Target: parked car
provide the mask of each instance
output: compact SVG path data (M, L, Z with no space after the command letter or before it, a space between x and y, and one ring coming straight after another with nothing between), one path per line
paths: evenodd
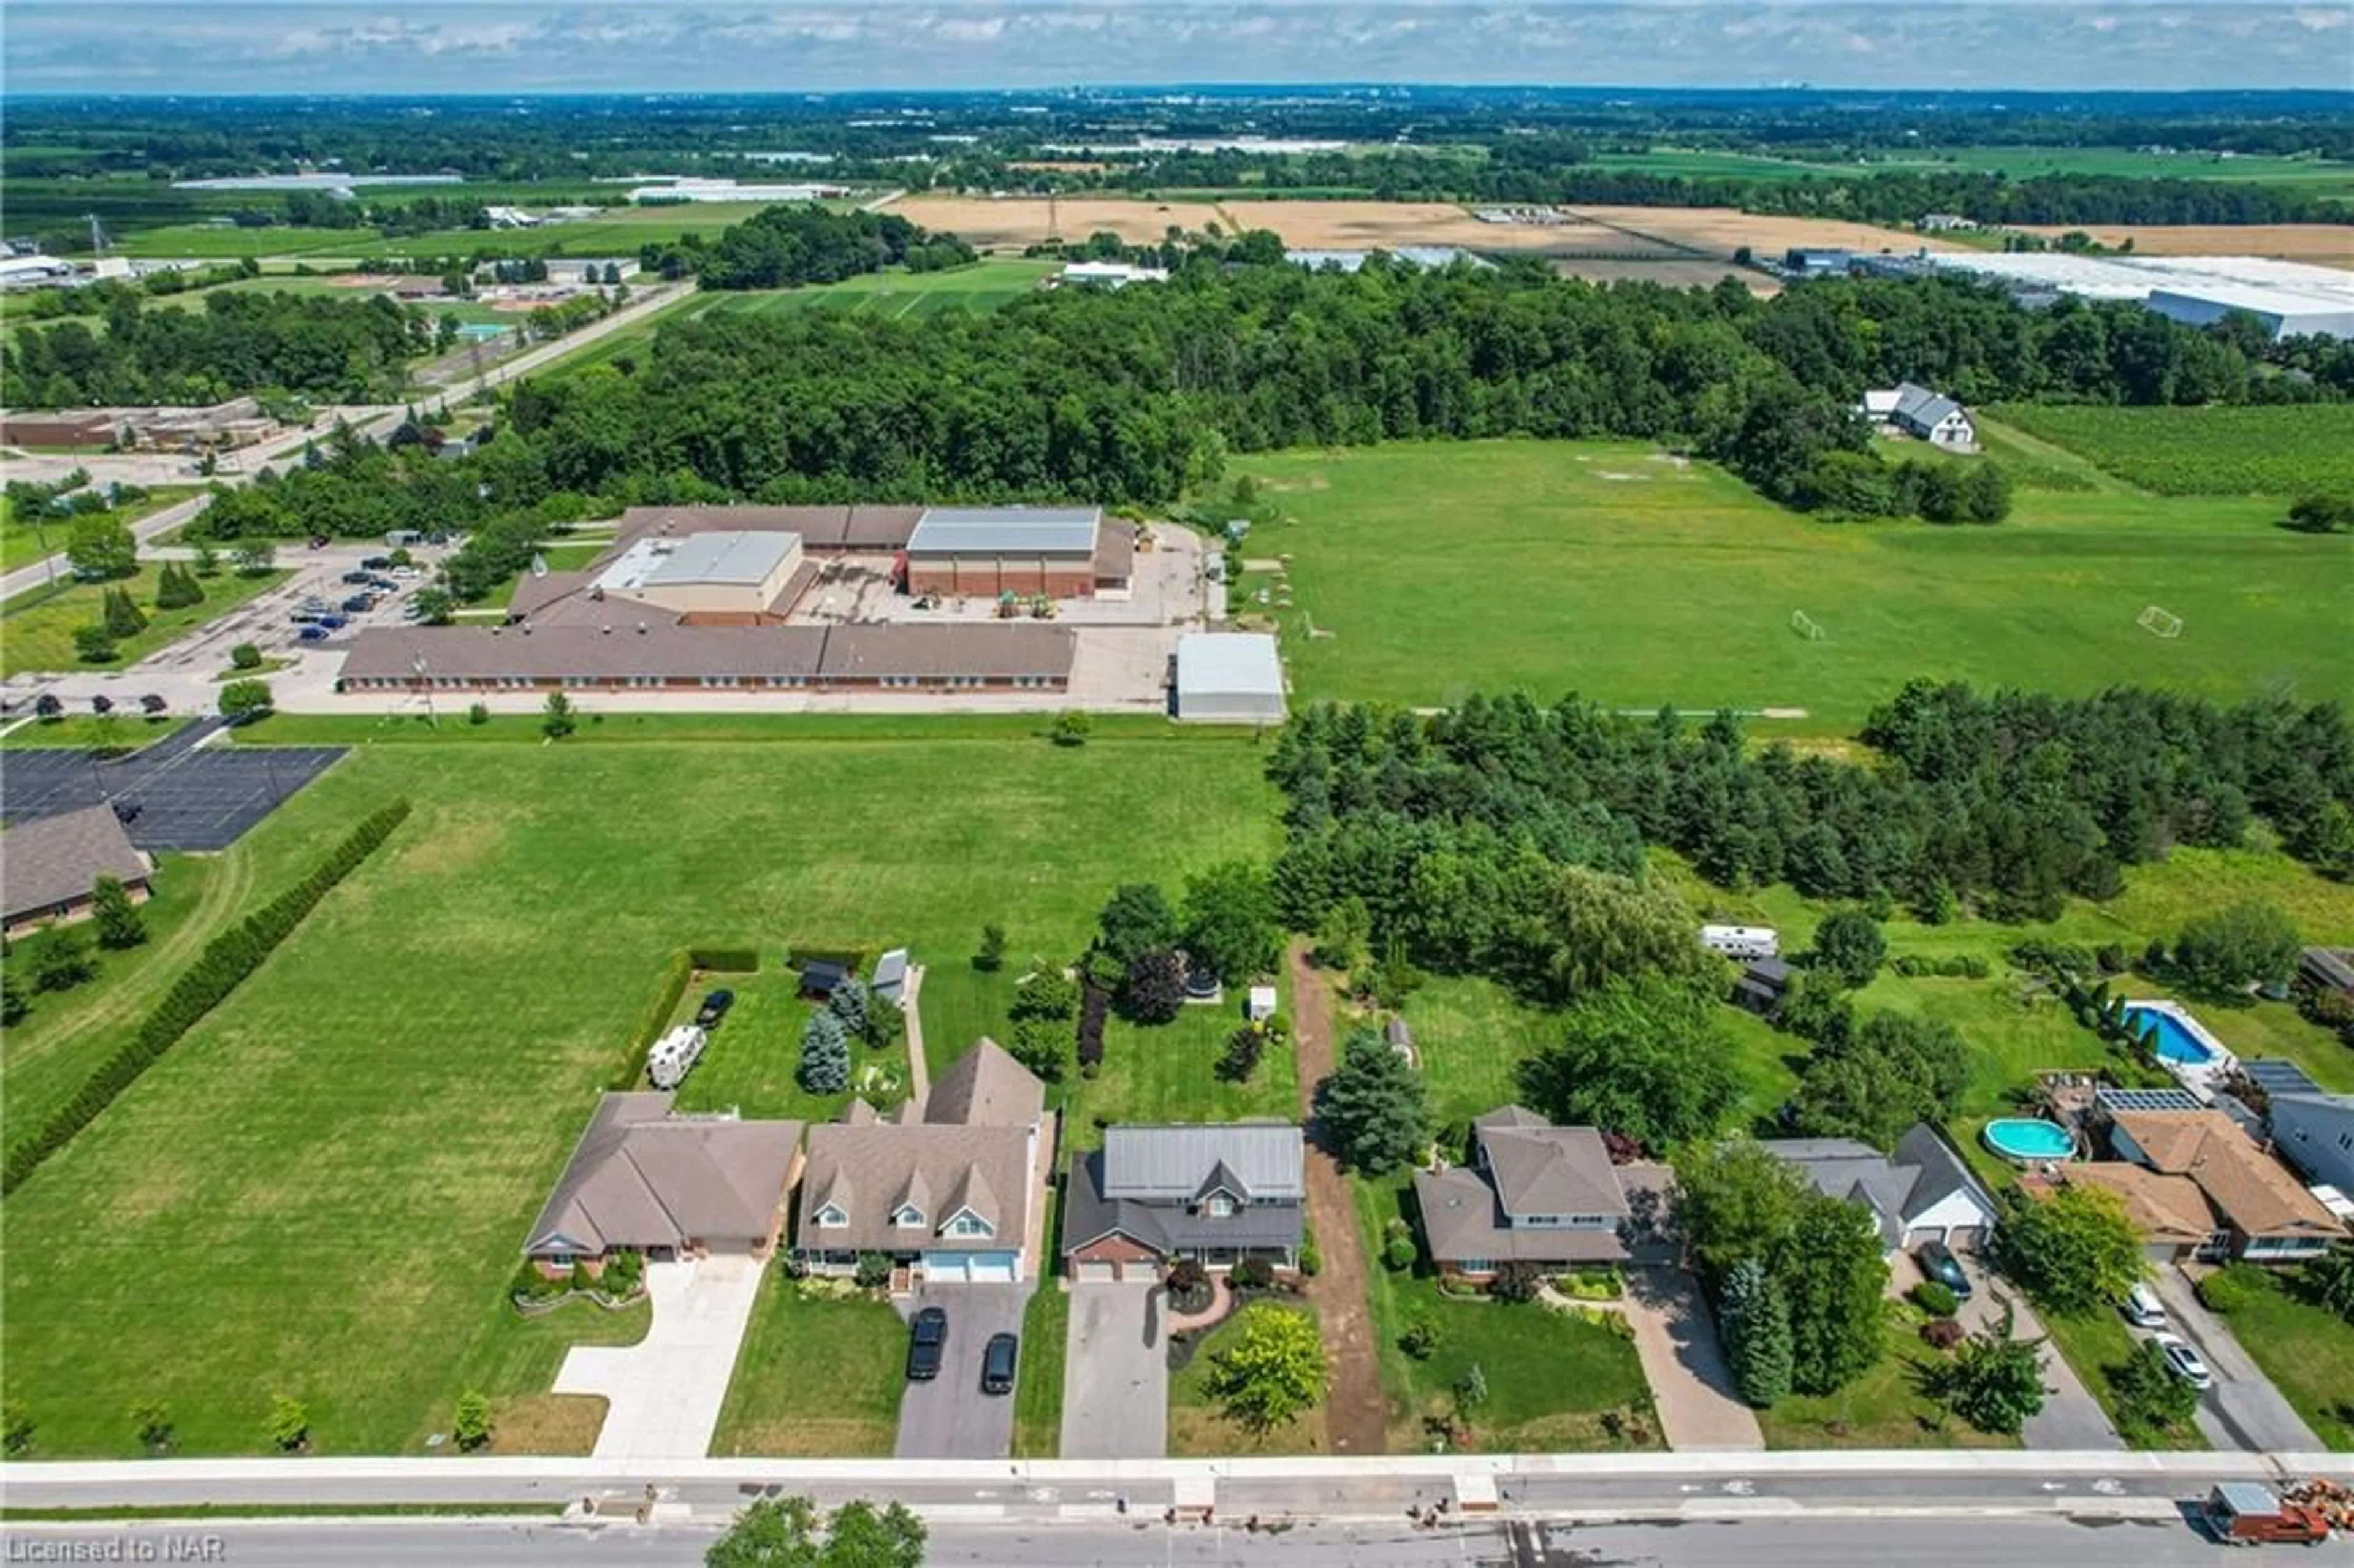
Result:
M2152 1290L2146 1284L2136 1284L2120 1303L2120 1309L2128 1322L2138 1328L2156 1330L2167 1328L2168 1321L2163 1308Z
M1011 1393L1014 1384L1018 1356L1018 1338L1011 1332L1001 1332L991 1337L985 1347L981 1384L983 1393L1000 1395Z
M735 999L731 990L719 989L707 993L702 1002L695 1020L697 1024L706 1029L716 1028L732 1006Z
M310 549L316 550L326 547L332 541L329 535L323 534L315 534L309 536L306 546Z
M316 642L325 641L329 634L325 628L314 624L302 626L298 632L298 641L304 642Z
M1915 1250L1914 1257L1925 1277L1945 1286L1959 1298L1967 1300L1973 1294L1973 1287L1958 1260L1943 1242L1929 1241Z
M406 621L415 621L422 618L422 609L413 601L402 607L401 619Z
M2198 1352L2188 1341L2172 1333L2162 1332L2154 1335L2152 1342L2158 1345L2169 1368L2193 1387L2203 1392L2215 1386L2213 1374Z
M297 609L290 613L290 621L297 625L306 625L317 621L324 611L321 609L305 608Z
M391 566L390 556L384 555L376 555L364 558L360 564L362 568L373 571L380 571Z
M346 614L358 614L366 612L374 607L376 601L373 596L366 594L353 595L340 602L340 610Z
M402 585L390 577L378 575L373 575L367 578L367 586L374 589L388 593L399 592Z
M919 1309L913 1320L906 1374L908 1381L928 1381L937 1377L943 1362L948 1320L944 1308L934 1306Z
M330 630L338 630L349 625L348 619L343 615L332 613L319 615L316 622L318 626Z
M341 580L345 585L360 586L367 585L373 580L371 574L365 570L352 570L342 575Z
M395 577L406 579L422 577L421 569L412 566L396 566L389 568L390 575Z

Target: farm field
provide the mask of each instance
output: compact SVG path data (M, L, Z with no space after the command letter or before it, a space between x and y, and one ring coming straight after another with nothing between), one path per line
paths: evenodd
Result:
M368 809L405 794L415 814L228 1000L8 1202L18 1234L79 1237L72 1248L13 1248L0 1264L0 1350L44 1456L131 1454L122 1400L149 1394L170 1401L187 1453L253 1452L274 1393L306 1399L323 1452L414 1452L469 1383L504 1402L544 1394L553 1359L514 1355L514 1319L502 1300L521 1239L675 948L691 942L757 941L768 966L790 944L907 942L930 968L922 1011L936 1063L1004 1014L966 962L982 920L1002 920L1016 955L1076 952L1113 885L1140 876L1172 884L1219 857L1270 852L1276 817L1249 739L1201 734L1129 742L1106 729L1081 752L1055 749L1026 730L949 722L932 737L873 743L855 727L811 726L812 741L364 745L231 853L287 871L254 883L265 896ZM861 825L812 814L817 800L875 802ZM367 1234L365 1277L322 1266ZM757 1391L723 1432L755 1430L765 1417Z
M2146 490L2171 495L2267 495L2286 497L2308 492L2354 489L2354 407L2343 403L2200 408L2159 407L2011 406L1996 408L1998 418L2072 452Z
M1172 226L1195 232L1215 221L1231 233L1236 228L1211 203L1112 197L1066 197L1052 205L1044 197L990 198L918 195L894 200L885 209L932 231L954 233L977 248L1029 246L1057 236L1075 242L1098 231L1112 231L1129 243L1160 242Z
M1296 695L1443 705L1474 690L1526 689L1548 698L1573 692L1616 706L1798 710L1808 730L1845 733L1912 674L2074 692L2129 681L2232 700L2285 683L2309 699L2347 698L2354 675L2340 653L2354 590L2344 571L2343 541L2281 531L2276 501L2176 501L2126 494L2022 493L2011 520L1991 528L1831 524L1780 511L1718 469L1631 444L1502 441L1254 455L1234 464L1268 486L1287 517L1252 535L1253 557L1288 556L1292 609L1267 608L1284 633ZM2153 602L2185 620L2181 636L2163 641L2136 622ZM1821 641L1791 631L1798 609L1826 629ZM1246 573L1238 586L1246 598L1270 582Z
M1664 260L1675 255L1673 249L1633 238L1608 227L1584 220L1547 226L1486 223L1475 217L1468 207L1454 203L1229 199L1221 205L1237 229L1271 229L1290 247L1309 249L1394 249L1405 246L1457 246L1480 251L1521 251L1551 254L1598 253L1617 257L1655 254Z
M392 257L467 255L482 249L516 256L561 254L578 256L634 255L642 246L695 231L712 233L775 204L755 202L698 204L605 208L599 217L526 229L483 230L450 229L393 238L381 238L373 228L239 228L217 223L170 224L131 234L119 246L120 252L139 259L285 258L319 265Z
M148 561L132 577L110 584L73 582L70 578L16 597L0 608L0 676L30 672L67 672L88 668L78 656L73 639L74 629L100 620L103 592L111 587L126 589L148 620L144 630L118 643L118 657L104 668L122 671L182 636L282 581L292 573L276 570L248 576L229 570L201 581L207 597L198 605L161 611L154 606L161 567Z
M1582 206L1568 209L1587 220L1690 251L1729 258L1744 246L1762 258L1775 257L1793 247L1841 248L1861 252L1964 249L1944 237L1844 220L1754 214L1729 207L1673 208L1612 206Z
M2023 231L2055 238L2073 230L2082 230L2102 245L2115 249L2130 242L2136 254L2162 256L2253 256L2292 260L2320 265L2354 268L2354 230L2330 224L2128 226L2090 225L2021 226Z
M949 310L991 311L1031 293L1059 267L1055 261L1000 258L942 272L925 273L888 272L861 275L832 285L772 291L706 293L691 314L789 313L808 310L832 310L874 316L920 316Z
M1553 260L1553 270L1562 276L1580 278L1593 283L1645 282L1673 289L1711 288L1726 279L1734 279L1757 297L1769 298L1781 292L1781 282L1767 274L1723 262L1678 257L1651 260L1626 260L1602 257L1560 256Z

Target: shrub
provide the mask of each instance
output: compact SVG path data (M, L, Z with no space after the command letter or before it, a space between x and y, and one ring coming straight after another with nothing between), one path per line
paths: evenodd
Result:
M1959 1304L1957 1296L1950 1287L1936 1280L1924 1280L1914 1286L1909 1297L1924 1312L1935 1319L1948 1319L1956 1316Z
M2232 1263L2201 1278L2197 1285L2197 1293L2201 1302L2211 1310L2226 1316L2243 1309L2270 1287L2259 1268L2245 1263Z
M1061 1082L1070 1055L1067 1026L1060 1021L1026 1017L1014 1021L1005 1049L1030 1072L1046 1083Z
M95 880L92 897L93 923L101 947L118 951L145 943L148 935L142 914L120 879L101 875Z
M1002 968L1007 942L1005 928L1000 924L992 922L982 926L980 944L971 960L973 968L983 972L995 972Z
M1077 1059L1083 1075L1092 1077L1103 1061L1105 1050L1105 1031L1110 1006L1110 992L1090 983L1084 989L1077 1038Z
M1273 1267L1263 1258L1248 1257L1235 1266L1229 1277L1231 1286L1236 1289L1250 1290L1264 1290L1271 1287L1274 1282Z
M489 723L491 715L486 705L480 701L476 701L469 705L466 716L468 725L474 726L485 726Z
M1066 1023L1076 1014L1080 1000L1078 984L1057 969L1044 967L1020 986L1008 1010L1013 1021L1033 1020Z
M1918 1332L1923 1340L1933 1348L1944 1351L1951 1351L1967 1337L1967 1330L1957 1321L1950 1318L1935 1318L1922 1324Z
M855 1282L860 1288L871 1290L883 1288L888 1285L892 1272L892 1263L887 1255L878 1253L862 1253L856 1261L854 1277Z
M97 972L97 962L85 933L69 927L51 931L34 959L34 987L37 991L50 992L68 991L90 980Z
M1410 1232L1402 1227L1387 1236L1384 1244L1382 1257L1384 1266L1392 1272L1403 1272L1412 1268L1418 1255L1418 1248Z
M1247 1081L1257 1070L1268 1037L1257 1024L1244 1024L1233 1033L1216 1068L1217 1075L1225 1081L1240 1083Z
M0 1446L5 1446L5 1455L10 1458L20 1458L31 1452L36 1430L35 1424L20 1405L12 1401L0 1407Z
M111 662L118 654L113 634L103 624L90 623L76 627L71 633L77 657L84 662L94 663Z
M479 1391L469 1389L459 1395L453 1409L452 1436L461 1450L473 1452L487 1445L493 1434L493 1413L490 1400Z
M259 718L274 710L274 697L269 683L255 678L229 682L222 688L217 700L218 712L234 723Z
M1321 1251L1311 1238L1302 1243L1298 1254L1298 1270L1304 1277L1312 1278L1320 1274L1322 1267Z
M260 669L264 661L262 652L257 644L250 642L243 642L234 646L229 652L230 664L233 669L243 671Z
M151 1452L168 1450L175 1443L175 1427L167 1404L160 1399L147 1398L134 1403L130 1408L129 1414L138 1443Z
M1436 1317L1426 1310L1418 1310L1409 1319L1398 1340L1400 1350L1411 1358L1420 1361L1427 1361L1435 1354L1441 1341L1440 1328Z
M34 1135L11 1147L0 1170L0 1194L13 1192L47 1160L97 1117L110 1103L270 956L323 897L370 855L409 813L409 801L398 798L366 818L310 874L242 921L214 938L131 1036Z
M1091 731L1091 718L1084 710L1067 709L1058 714L1053 724L1050 733L1053 743L1056 746L1069 747L1085 746Z
M302 1402L281 1393L274 1397L264 1430L273 1446L286 1452L298 1451L307 1445L310 1435L307 1410Z
M1522 1260L1514 1260L1501 1264L1489 1287L1490 1293L1500 1300L1514 1302L1535 1300L1546 1284L1546 1274L1538 1265Z
M1158 1025L1176 1019L1185 1001L1186 961L1172 949L1156 949L1140 953L1130 962L1122 981L1120 999L1125 1015L1139 1023Z
M2095 953L2095 962L2100 974L2111 976L2122 973L2129 967L2124 945L2113 941L2100 945Z

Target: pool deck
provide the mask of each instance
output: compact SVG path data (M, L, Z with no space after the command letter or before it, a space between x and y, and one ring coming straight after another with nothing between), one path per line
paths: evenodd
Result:
M2160 1065L2188 1090L2211 1104L2228 1075L2238 1068L2236 1055L2183 1005L2167 999L2128 999L2125 1005L2128 1015L2141 1012L2164 1016L2174 1022L2210 1053L2207 1062L2183 1062L2159 1057Z

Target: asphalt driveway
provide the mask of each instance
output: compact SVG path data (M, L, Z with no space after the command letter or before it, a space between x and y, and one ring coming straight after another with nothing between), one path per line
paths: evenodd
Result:
M2190 1342L2215 1375L2215 1386L2202 1396L2196 1419L2200 1432L2218 1448L2254 1451L2320 1452L2324 1446L2239 1344L2225 1322L2199 1302L2191 1281L2178 1266L2159 1266L2151 1283L2177 1332Z
M597 1458L680 1459L706 1456L762 1277L761 1261L741 1255L646 1265L645 1281L652 1298L652 1320L642 1341L628 1347L576 1347L567 1351L553 1392L602 1395L609 1404L593 1453Z
M998 1332L1020 1333L1032 1284L926 1287L902 1306L907 1317L929 1305L943 1308L949 1319L944 1360L938 1378L907 1384L903 1395L894 1457L903 1458L1002 1458L1011 1455L1014 1397L985 1394L980 1390L982 1355L987 1340ZM1022 1359L1026 1368L1029 1348L1025 1344Z
M1167 1360L1162 1325L1166 1302L1157 1284L1132 1282L1077 1284L1071 1288L1060 1447L1064 1458L1156 1458L1165 1456L1167 1420Z
M2042 1408L2024 1423L2021 1441L2028 1449L2123 1451L2126 1445L2074 1367L2048 1341L2042 1365L2048 1393ZM2044 1331L2031 1307L2013 1286L1991 1278L1977 1255L1965 1253L1959 1258L1975 1291L1956 1315L1967 1329L1977 1330L1998 1322L2006 1305L2013 1308L2013 1335L2020 1340L2044 1338ZM1893 1270L1893 1283L1907 1290L1921 1277L1909 1254L1900 1255Z

